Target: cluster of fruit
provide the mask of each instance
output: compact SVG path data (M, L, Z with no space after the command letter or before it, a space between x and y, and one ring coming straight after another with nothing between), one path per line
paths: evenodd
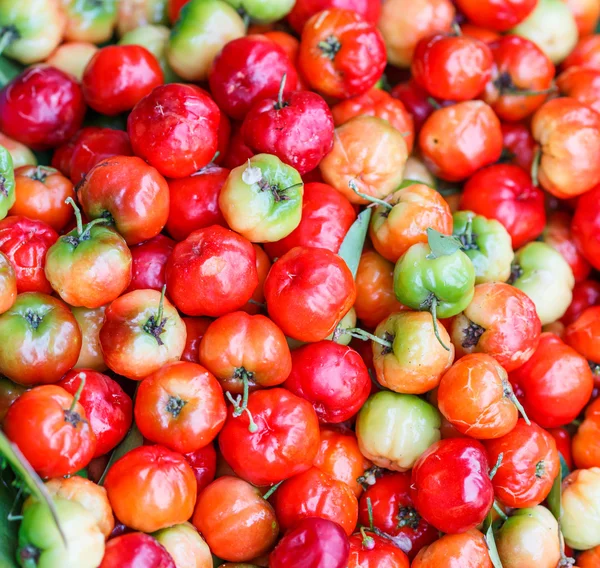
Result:
M0 564L4 568L244 568L533 568L600 568L600 127L600 0L0 0Z

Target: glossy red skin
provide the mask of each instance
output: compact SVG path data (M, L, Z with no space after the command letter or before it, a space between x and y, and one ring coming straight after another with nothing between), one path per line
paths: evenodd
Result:
M567 430L563 427L553 428L547 430L550 435L554 438L558 451L565 461L570 471L574 468L571 447L571 436Z
M222 162L223 166L229 169L232 169L246 163L248 159L255 155L254 151L245 144L240 122L238 125L232 127L232 132L226 154Z
M391 95L401 101L412 116L416 132L420 131L427 118L435 109L429 100L430 96L428 92L416 83L413 78L407 81L398 84L391 90ZM435 101L442 106L447 106L453 103L451 101Z
M600 283L593 280L584 280L584 281L576 283L573 289L573 298L571 303L564 315L560 320L564 325L568 325L575 321L587 308L600 304Z
M283 49L274 42L258 35L254 35L236 39L227 43L223 49L213 62L212 68L209 74L209 83L211 92L220 109L232 118L242 120L254 104L262 98L277 96L283 75L287 75L283 94L288 94L298 89L298 75L292 63Z
M4 431L9 440L17 445L27 460L42 478L59 477L72 474L84 467L90 462L95 451L96 441L95 435L86 419L83 407L77 403L72 414L66 417L74 399L67 391L55 385L42 385L34 388L21 395L9 408L3 424Z
M67 177L70 177L71 160L74 148L77 143L81 138L92 134L102 130L102 128L94 126L88 126L80 129L74 136L54 150L50 166L57 169Z
M550 434L533 422L529 426L523 419L519 419L514 429L502 437L486 441L485 445L489 464L496 464L502 455L502 460L492 480L496 497L500 502L509 507L516 507L520 508L533 507L539 504L547 497L556 476L560 470L560 464L555 441Z
M529 175L520 167L510 164L497 164L477 172L465 184L460 203L460 210L469 210L489 218L495 219L502 223L512 238L512 245L515 250L540 235L546 223L546 217L543 192L534 186Z
M310 468L319 449L319 426L316 414L310 403L282 388L275 388L266 390L259 390L249 394L248 407L258 428L255 433L248 432L249 420L246 412L235 418L231 410L219 437L219 447L224 458L238 476L257 486L272 485Z
M571 229L571 216L565 211L556 211L549 214L548 221L543 233L543 241L548 244L558 251L567 262L571 268L576 282L580 282L586 279L589 275L591 270L591 266L580 252L575 244Z
M167 260L171 253L175 245L175 241L161 234L159 234L147 241L131 247L132 263L132 278L130 284L124 293L139 289L152 289L160 291L165 284L165 269Z
M600 36L594 34L584 37L582 37L567 58L563 61L562 66L563 69L567 69L574 66L580 66L600 69Z
M81 126L86 108L81 88L74 78L54 67L42 65L37 65L28 68L9 83L0 93L0 130L8 136L35 150L42 150L59 146L71 138Z
M503 155L506 154L506 158L503 162L515 164L519 166L527 172L530 172L533 159L535 153L536 143L529 129L525 124L521 123L502 122L501 127L503 139Z
M127 128L134 153L146 160L164 176L173 178L186 177L207 165L214 157L219 145L219 127L221 114L217 106L205 91L193 85L173 83L159 86L138 103L128 117Z
M163 72L155 56L141 45L109 45L98 50L91 59L85 69L82 79L82 88L85 99L91 108L102 114L112 116L131 110L139 101L156 87L163 84Z
M500 158L502 150L502 135L498 118L489 106L477 99L458 103L435 111L428 117L419 134L419 144L424 162L434 175L448 181L459 181L469 177L481 168L495 162Z
M287 18L288 22L297 33L301 34L304 24L315 14L327 9L336 8L351 10L357 13L365 20L373 24L377 24L381 10L381 2L378 0L297 0Z
M197 483L197 490L198 494L215 479L217 458L216 451L212 443L194 452L184 454L184 456L194 472Z
M229 170L209 163L209 165L188 177L168 180L170 196L170 208L166 228L169 234L177 241L182 241L191 233L196 230L213 225L228 227L219 207L218 200L220 191L229 174Z
M489 468L483 444L475 440L464 438L453 438L438 441L419 457L412 470L411 495L416 508L420 515L439 530L445 533L460 533L475 527L482 522L492 506L494 495L492 484L488 476Z
M418 514L414 506L410 491L411 481L411 472L387 473L377 478L374 484L367 487L359 501L359 514L358 521L360 525L369 526L369 520L367 499L370 499L373 513L373 523L375 527L394 537L399 536L406 545L403 549L412 560L421 548L435 541L438 537L438 531Z
M332 114L324 99L318 94L308 91L296 91L282 97L282 107L280 107L277 98L266 98L258 101L250 109L243 122L242 131L246 144L257 153L267 153L277 156L285 163L293 167L302 175L316 168L324 156L330 152L333 145L334 125Z
M138 532L134 532L112 538L107 542L104 556L99 568L140 568L144 567L161 568L176 568L173 558L167 551L158 541L148 534Z
M115 156L99 162L84 178L78 188L78 198L85 214L92 220L108 213L113 220L115 228L123 237L130 246L148 240L160 233L167 221L169 208L169 192L167 183L157 170L147 164L140 158L133 156Z
M256 265L256 253L248 240L234 232L217 225L213 225L193 232L183 241L176 245L167 263L166 272L166 281L170 296L179 310L188 315L205 315L217 317L239 309L249 300L258 284L258 277ZM216 267L223 267L217 272Z
M342 528L336 523L328 520L313 517L303 519L291 530L286 533L269 557L269 568L288 568L296 563L299 558L303 559L302 568L346 568L349 557L349 544L348 539Z
M600 271L600 186L598 186L585 193L579 198L573 219L571 228L574 240L578 248L594 268Z
M343 99L361 94L372 88L381 77L385 68L386 59L385 44L382 36L378 29L355 12L350 10L334 8L313 15L303 28L297 64L302 77L312 89L331 97ZM331 56L325 56L320 42L327 42L332 37L341 47Z
M325 249L299 246L292 249L274 263L266 279L264 289L269 315L285 334L301 341L311 342L323 340L331 333L344 315L349 311L356 297L356 290L352 274L343 260L335 254Z
M492 29L500 32L504 32L509 30L525 19L533 10L537 4L537 0L456 0L457 6L467 17L471 22L479 26Z
M411 66L411 70L414 81L429 92L432 96L447 100L463 101L477 97L483 90L491 75L493 59L491 50L484 42L468 36L462 35L435 34L419 41L416 46Z
M576 418L588 402L592 393L594 382L587 360L566 344L554 333L542 333L538 347L534 354L523 366L509 374L509 379L529 418L545 428L558 427L568 424Z
M79 401L84 410L90 426L96 437L97 442L94 457L104 455L118 445L127 433L131 425L133 415L131 398L126 394L118 383L104 374L88 369L72 369L56 384L74 396L82 380L86 380L80 396Z
M483 98L493 109L501 120L512 121L522 120L531 114L542 105L546 98L546 94L539 95L515 96L504 91L503 86L505 81L518 89L533 91L542 91L550 88L555 74L555 68L552 62L542 50L534 43L523 37L507 35L489 44L494 63L491 80L487 84Z
M358 412L370 394L371 382L367 368L361 357L354 349L327 340L302 346L292 351L292 371L283 386L295 394L311 402L321 423L339 423L348 420Z
M199 363L199 348L201 340L208 327L213 320L209 318L201 317L184 317L183 320L185 324L187 333L186 338L186 345L180 360Z
M313 467L308 470L298 474L286 480L277 490L274 497L274 507L277 518L283 531L293 528L301 519L313 517L323 518L335 522L341 526L349 537L356 527L358 512L358 502L353 492L348 485L331 477L317 468Z
M17 216L10 216L0 221L0 250L8 257L15 271L18 293L29 292L42 292L48 294L52 294L52 289L44 273L46 252L55 243L58 238L57 232L44 222Z
M304 184L304 190L301 221L297 228L286 237L277 242L264 244L264 249L272 259L279 258L296 246L315 247L327 249L334 253L338 252L345 235L356 218L356 212L350 202L340 193L326 183L313 182Z
M367 532L367 534L372 540L374 546L363 546L363 534L357 533L351 536L349 540L350 546L350 556L347 568L409 568L409 561L407 555L388 540L376 535Z
M69 168L69 176L72 182L76 184L99 162L107 158L120 155L128 156L132 156L133 153L127 132L106 128L95 128L91 129L83 129L77 138L72 150Z
M386 120L400 132L401 132L406 143L409 154L413 151L414 139L414 126L412 116L399 98L395 98L382 89L374 87L362 95L341 101L332 107L333 118L336 127L357 116L374 116Z

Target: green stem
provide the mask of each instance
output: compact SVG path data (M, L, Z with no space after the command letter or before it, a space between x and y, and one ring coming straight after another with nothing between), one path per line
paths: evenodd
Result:
M490 469L489 476L490 480L492 480L493 479L502 463L503 459L503 453L501 452L498 457L496 463L491 470Z
M75 218L76 216L76 221L78 237L81 237L83 230L83 224L80 210L76 203L70 196L65 199L65 203L71 205L74 210Z
M493 506L493 507L502 519L505 521L509 518L508 517L500 507L496 501L494 499Z
M268 500L268 498L272 496L273 494L279 487L283 482L284 481L280 481L280 482L274 485L263 495L263 499Z
M20 37L20 33L14 25L3 27L0 33L0 56L4 51L4 50Z
M287 74L284 73L281 80L279 89L278 94L278 99L277 105L278 109L282 109L284 106L283 99L283 95L286 82Z
M244 375L242 378L243 388L243 393L240 397L239 393L235 399L234 399L230 392L226 392L226 396L233 406L234 407L233 416L236 418L240 416L245 412L249 419L249 426L248 428L249 432L253 433L257 431L258 427L254 421L252 414L247 407L249 395L249 388L248 377Z
M538 177L541 158L542 152L540 147L538 147L535 152L532 164L530 173L532 180L534 186L539 187L539 181Z
M78 388L74 396L73 400L69 409L69 412L74 412L74 410L77 404L78 403L84 387L85 385L86 379L84 374L80 374L79 376L80 380L80 383Z
M359 191L354 180L349 180L348 184L350 188L357 195L371 203L373 203L391 210L393 207L393 205L385 201L363 193Z
M374 525L373 512L371 499L368 496L366 500L368 513L369 527L372 532L374 529Z
M523 418L527 425L532 425L528 417L524 408L516 396L509 381L505 380L503 383L504 395L508 397L515 406Z
M82 233L78 235L78 239L81 241L88 239L92 228L97 225L104 225L108 224L108 220L105 218L97 218L88 223L84 228Z
M469 218L466 224L465 231L465 238L466 244L467 246L471 246L473 241L472 232L472 218Z
M441 109L441 105L432 97L428 97L427 100L428 103L436 110L437 110Z
M166 284L162 287L161 291L161 295L160 297L158 310L157 321L159 326L163 319L164 303L164 302L166 290Z
M442 340L439 331L437 316L437 303L438 301L436 296L434 295L431 301L430 311L432 318L434 333L436 338L440 344L445 350L449 352L451 351L450 347L446 346Z
M452 24L452 28L453 32L456 36L460 36L462 35L462 31L458 22L454 21Z
M393 348L392 342L388 341L366 331L359 328L348 328L340 330L339 335L348 334L357 339L365 341L371 340L389 349Z

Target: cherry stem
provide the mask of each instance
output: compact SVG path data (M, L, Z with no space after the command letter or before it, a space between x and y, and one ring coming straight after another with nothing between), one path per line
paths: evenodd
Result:
M364 526L360 528L360 533L362 537L362 546L368 550L369 550L373 549L375 542L374 544L374 539L370 536L366 534L366 530Z
M500 507L496 501L494 499L493 506L493 507L501 518L505 521L509 518L508 517Z
M372 503L370 497L367 497L366 501L368 514L369 526L370 530L373 531L374 529L374 523L373 514Z
M436 338L440 344L445 350L449 352L451 351L450 347L446 346L444 342L443 342L439 333L439 330L437 316L437 302L438 302L437 298L434 294L431 301L430 312L431 313L434 332Z
M438 110L442 108L440 104L432 97L428 97L427 100L427 101L434 109Z
M75 202L70 196L65 199L65 203L71 205L74 210L75 218L76 216L76 223L77 227L78 237L81 237L83 230L83 223L81 213L79 208Z
M16 40L20 38L20 34L18 30L13 24L9 26L5 26L1 29L0 34L0 54L2 54L6 48L12 44Z
M453 32L456 36L460 36L462 35L462 31L458 22L454 21L452 24L452 28Z
M237 395L235 399L233 397L230 392L226 392L226 396L233 406L234 407L233 416L236 418L240 416L245 412L249 419L249 425L248 429L250 433L255 433L258 429L258 427L254 421L252 414L247 407L249 394L249 384L247 375L242 375L243 395Z
M269 488L269 490L263 495L263 499L268 500L269 496L270 498L283 482L283 480Z
M365 341L371 340L389 349L393 348L392 342L388 341L366 331L359 328L346 328L340 330L338 337L341 335L348 334L357 339Z
M70 413L74 412L74 410L76 406L79 401L81 395L86 381L85 375L81 374L80 373L79 379L80 377L80 383L78 388L75 394L72 402L70 406L69 411Z
M283 95L287 77L287 74L284 73L281 80L279 89L278 94L278 102L277 104L279 109L283 108L284 104L283 99Z
M164 302L166 290L166 284L162 286L161 293L159 304L157 317L157 321L159 325L161 324L163 317L164 306Z
M472 218L469 218L466 224L465 231L465 245L468 246L472 245L473 240L472 229Z
M356 194L362 198L370 202L386 208L390 210L393 208L393 205L385 201L363 193L359 191L354 180L349 180L348 184L351 190Z
M489 473L489 479L491 480L493 479L502 463L503 459L503 453L501 452L498 456L497 460L495 464Z
M515 406L523 418L527 425L532 425L528 417L524 408L514 393L511 384L506 379L503 386L504 390L504 395L508 397Z
M538 176L541 159L542 152L540 147L538 147L535 152L533 159L530 173L532 180L534 186L539 187L539 181Z

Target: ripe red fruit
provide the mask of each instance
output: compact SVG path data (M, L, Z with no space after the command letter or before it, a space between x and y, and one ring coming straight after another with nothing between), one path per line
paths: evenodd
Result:
M82 88L86 102L95 110L106 115L116 115L132 109L138 101L148 94L156 87L163 83L163 72L155 56L145 48L139 45L109 45L97 51L87 65L82 78Z
M163 176L177 178L188 176L207 165L213 158L218 148L220 112L217 106L205 91L193 85L173 83L158 87L140 101L129 115L127 128L135 154L146 160L160 172Z
M71 138L81 126L86 108L81 88L74 78L56 68L49 66L37 65L27 69L10 82L0 93L0 130L6 135L36 150L40 150L57 147Z

